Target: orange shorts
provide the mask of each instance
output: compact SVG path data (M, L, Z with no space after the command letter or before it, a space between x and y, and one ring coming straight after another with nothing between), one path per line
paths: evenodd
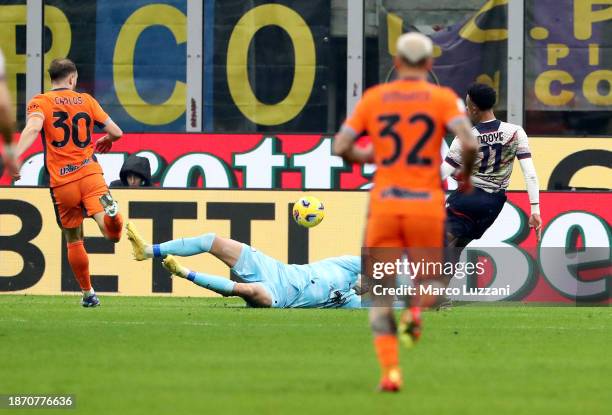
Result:
M51 189L51 196L53 201L58 224L64 228L75 228L81 225L84 217L90 217L104 210L99 200L100 196L108 193L108 188L102 174L90 174L79 179Z
M438 215L427 212L408 214L399 214L383 213L370 215L367 221L365 236L364 246L368 248L443 248L445 243L445 216L443 208Z

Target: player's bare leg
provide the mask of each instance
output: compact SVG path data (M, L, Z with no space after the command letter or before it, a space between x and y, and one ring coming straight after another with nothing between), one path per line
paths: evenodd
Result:
M258 307L267 308L271 307L272 303L272 299L268 293L260 284L256 283L236 283L233 295L240 297L253 307Z
M237 241L227 238L215 237L211 249L209 253L213 255L224 263L231 268L235 266L239 258L243 248L243 244Z
M71 243L81 241L83 241L84 237L83 225L81 225L75 228L62 228L62 232L65 238L67 243Z
M190 280L195 284L225 296L236 296L240 297L253 306L258 307L270 307L272 303L272 299L265 289L260 285L256 283L237 283L223 277L200 273L191 270L181 265L174 256L169 255L164 258L162 265L173 275Z
M91 282L89 268L89 261L87 253L84 246L84 238L83 227L82 224L74 228L63 228L62 231L67 243L67 251L68 261L75 277L78 282L83 294L83 298L81 304L85 307L98 307L100 303L92 287Z
M123 220L121 215L119 212L119 208L117 203L108 192L107 194L100 197L100 203L105 210L96 214L93 217L105 238L113 242L119 242L123 226Z

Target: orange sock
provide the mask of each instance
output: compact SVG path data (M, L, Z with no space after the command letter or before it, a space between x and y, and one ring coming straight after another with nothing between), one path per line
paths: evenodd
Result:
M105 215L104 218L104 222L108 237L112 240L116 241L120 241L123 225L122 215L119 212L116 216L112 217Z
M396 335L389 334L385 335L377 335L374 340L377 356L384 376L391 370L397 368L399 363L398 352L398 339Z
M89 291L92 289L90 277L88 256L84 246L84 241L78 241L67 244L68 252L68 260L69 262L75 277L79 284L80 288L84 291Z

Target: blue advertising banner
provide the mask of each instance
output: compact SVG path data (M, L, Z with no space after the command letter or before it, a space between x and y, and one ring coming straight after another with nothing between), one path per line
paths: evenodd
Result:
M226 0L203 0L203 124L205 132L333 132L346 114L346 41L334 15L339 5L329 0ZM52 59L66 57L75 61L79 70L78 90L93 94L126 132L185 132L186 120L187 0L90 0L44 0L43 63L45 70ZM526 128L534 134L577 135L593 134L610 135L610 110L612 103L612 0L525 0L525 90ZM397 37L404 31L420 30L434 39L436 60L431 80L451 87L462 97L470 83L477 81L492 85L498 92L501 117L505 108L509 0L457 0L456 8L431 2L431 10L415 9L416 0L402 2L383 0L377 3L378 25L366 25L366 76L368 85L393 79L392 61ZM19 128L24 124L27 8L25 0L0 0L0 45L6 60L6 81L16 106ZM50 80L43 70L44 89L50 88Z
M96 20L96 50L95 95L113 119L126 131L185 131L186 70L186 47L187 33L186 0L168 0L164 1L134 0L126 3L108 0L98 0Z
M218 1L205 9L205 42L209 42L205 54L204 69L206 87L205 118L206 128L215 131L283 131L316 132L335 130L335 123L329 113L330 90L344 91L345 84L335 85L332 72L332 61L338 65L338 71L345 71L346 57L334 57L330 42L331 0L311 0L307 2L296 0L277 0L273 2L265 0Z

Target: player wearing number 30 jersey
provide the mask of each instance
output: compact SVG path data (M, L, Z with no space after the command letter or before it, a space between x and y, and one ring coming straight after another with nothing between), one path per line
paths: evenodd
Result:
M105 237L114 242L120 241L122 226L122 219L116 203L111 197L103 177L102 169L96 160L94 152L104 153L109 151L113 142L121 137L122 131L109 117L94 98L87 94L74 92L78 76L76 66L68 59L57 59L52 61L48 70L52 83L53 90L34 97L27 105L27 122L18 144L16 153L19 157L29 148L40 132L42 137L45 157L45 165L50 177L51 195L59 224L67 241L68 260L83 293L82 306L93 307L99 305L99 301L91 285L89 269L89 260L83 244L83 212L96 221ZM92 138L94 125L102 126L107 135L99 139L94 145Z
M370 195L370 202L364 246L368 248L408 248L413 254L417 248L443 248L445 236L445 218L444 195L439 166L441 162L440 148L447 129L455 133L463 144L465 175L471 174L476 145L463 103L451 89L427 83L427 75L433 64L433 44L429 38L419 33L408 33L399 37L397 44L397 55L394 61L399 80L379 85L367 90L353 112L348 118L334 140L334 152L348 161L362 163L376 163L376 171ZM374 296L373 305L370 309L370 324L375 337L374 341L382 372L381 391L398 391L401 385L401 377L398 362L398 330L401 338L416 340L420 331L419 303L413 301L410 308L403 313L397 330L392 304ZM373 141L367 148L358 147L353 141L365 132Z
M45 164L50 177L50 184L53 189L92 174L103 174L101 166L96 162L92 142L92 133L95 124L103 125L108 121L109 117L94 98L88 94L75 92L67 88L55 88L48 92L35 96L29 103L27 107L27 118L40 117L43 121L42 137L44 141L45 151Z

